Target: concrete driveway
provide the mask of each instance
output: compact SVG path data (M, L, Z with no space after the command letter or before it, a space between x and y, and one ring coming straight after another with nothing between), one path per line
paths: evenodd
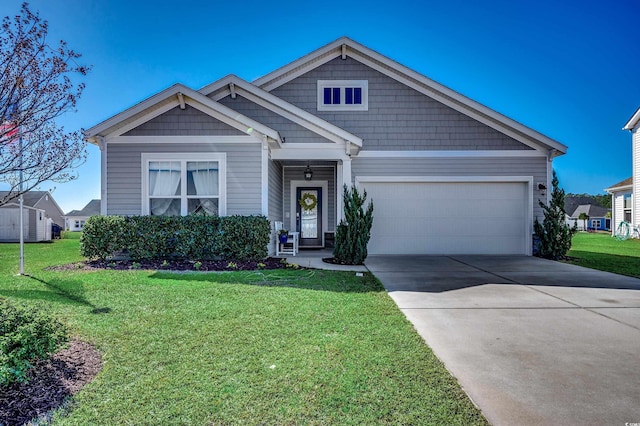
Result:
M369 256L365 264L382 282L390 295L435 353L441 359L493 425L553 425L570 424L591 425L640 423L640 280L532 257L494 256L404 256Z

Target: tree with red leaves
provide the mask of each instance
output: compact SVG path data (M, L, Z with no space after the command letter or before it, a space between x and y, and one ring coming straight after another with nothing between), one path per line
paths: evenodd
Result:
M47 41L48 23L36 13L31 12L27 3L23 3L20 14L12 18L8 16L3 19L0 31L0 181L9 185L9 195L0 201L0 206L46 181L66 182L77 177L73 170L85 160L86 152L82 129L67 133L55 120L67 112L74 111L85 84L75 81L88 73L89 67L79 65L77 61L81 55L67 47L66 42L61 41L55 46Z

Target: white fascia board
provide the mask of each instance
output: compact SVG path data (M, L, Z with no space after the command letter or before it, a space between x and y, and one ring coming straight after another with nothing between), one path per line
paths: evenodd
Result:
M535 149L554 150L551 154L552 157L566 153L568 148L564 145L491 109L436 82L423 75L380 54L346 37L343 37L309 54L254 81L253 84L265 90L270 91L303 74L335 58L343 55L342 45L346 45L346 51L347 55L418 91L515 139Z
M628 130L630 131L634 129L640 121L640 108L638 108L633 115L628 121L623 128L623 130Z
M633 185L631 184L629 185L620 186L607 188L603 189L610 194L612 194L622 192L628 192L633 190Z
M207 96L213 92L222 88L226 86L228 87L230 83L236 84L240 81L244 81L241 78L233 74L230 74L205 86L198 90L198 92L206 96ZM214 98L214 100L219 100L219 98Z
M113 131L104 135L105 141L120 136L152 119L169 111L179 105L177 98L176 100L159 104L153 109L149 108L145 113L132 120L130 118L125 120L121 125L111 128ZM102 134L89 139L89 142L93 143L99 146L98 137L103 136Z
M309 71L308 64L313 63L313 68L321 65L337 57L342 55L341 45L353 43L353 41L346 37L342 37L284 66L273 71L268 74L253 81L253 84L260 87L265 90L269 91L300 75ZM281 81L282 76L286 76L285 81Z
M214 91L218 90L227 86L225 90L220 91L217 95L212 98L216 102L230 94L229 84L234 84L235 92L241 96L269 110L274 112L291 121L304 127L313 132L334 142L342 142L346 140L362 148L363 139L312 114L258 87L235 76L231 75L219 81L200 90L199 92L205 95Z
M494 129L517 140L534 149L554 150L562 154L567 153L568 147L491 109L416 72L374 52L365 56L354 51L349 55L357 60L437 101ZM376 61L382 62L386 67L380 67ZM376 60L373 62L368 56Z
M281 142L278 132L260 123L208 98L200 93L180 84L176 84L131 108L88 130L86 139L91 143L98 144L97 136L108 130L114 129L106 137L113 138L121 135L143 123L179 105L177 94L181 93L185 96L184 101L199 110L247 134L251 134L254 130L260 134L254 136L261 139L261 134L276 141ZM134 120L130 120L137 115L142 115ZM157 105L157 108L152 108Z
M281 142L280 137L277 131L237 112L219 103L196 91L185 87L185 90L181 92L187 97L185 101L201 111L212 116L217 119L236 128L241 131L248 134L252 134L252 129L274 140ZM189 98L195 102L189 102Z
M332 144L292 144L286 143L284 148L280 149L271 150L271 160L344 160L350 158L345 152L344 147L338 147Z
M142 143L165 144L185 143L194 144L250 144L263 143L258 138L246 135L194 136L186 136L182 135L180 136L122 136L109 140L109 144L123 144Z
M266 108L308 129L309 130L335 142L342 142L346 140L358 146L362 147L362 139L324 120L270 94L264 91L264 95L256 93L260 89L248 87L236 86L237 93L253 102Z
M546 157L546 152L535 150L470 150L448 151L442 151L360 151L357 157L360 158L452 158L475 157L488 157L492 158L509 157Z
M184 88L187 88L181 84L174 84L174 85L144 100L130 108L122 112L117 114L106 120L92 127L86 131L86 139L93 143L97 143L95 137L125 121L143 112L147 109L163 101L172 96L174 96Z

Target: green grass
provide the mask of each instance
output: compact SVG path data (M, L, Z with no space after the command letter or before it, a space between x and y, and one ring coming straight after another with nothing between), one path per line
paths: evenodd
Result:
M354 273L307 270L181 274L147 271L43 271L44 266L78 261L78 240L59 240L52 244L32 244L25 246L26 271L33 277L13 276L17 270L17 244L0 244L0 296L31 302L45 302L83 339L95 344L102 352L105 365L98 377L75 396L72 410L57 415L53 424L172 424L487 424L484 418L429 349L373 276L356 277Z
M82 232L64 231L62 231L61 234L61 238L64 239L75 239L79 240L81 238L82 234Z
M606 234L580 232L573 236L572 244L572 248L567 255L573 258L567 262L586 267L640 278L640 240L636 239L630 239L621 241Z

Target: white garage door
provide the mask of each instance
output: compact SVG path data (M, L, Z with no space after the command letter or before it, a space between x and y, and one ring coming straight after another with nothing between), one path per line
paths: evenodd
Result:
M528 254L529 237L527 187L525 182L370 182L361 182L374 204L374 221L368 250L370 254Z

